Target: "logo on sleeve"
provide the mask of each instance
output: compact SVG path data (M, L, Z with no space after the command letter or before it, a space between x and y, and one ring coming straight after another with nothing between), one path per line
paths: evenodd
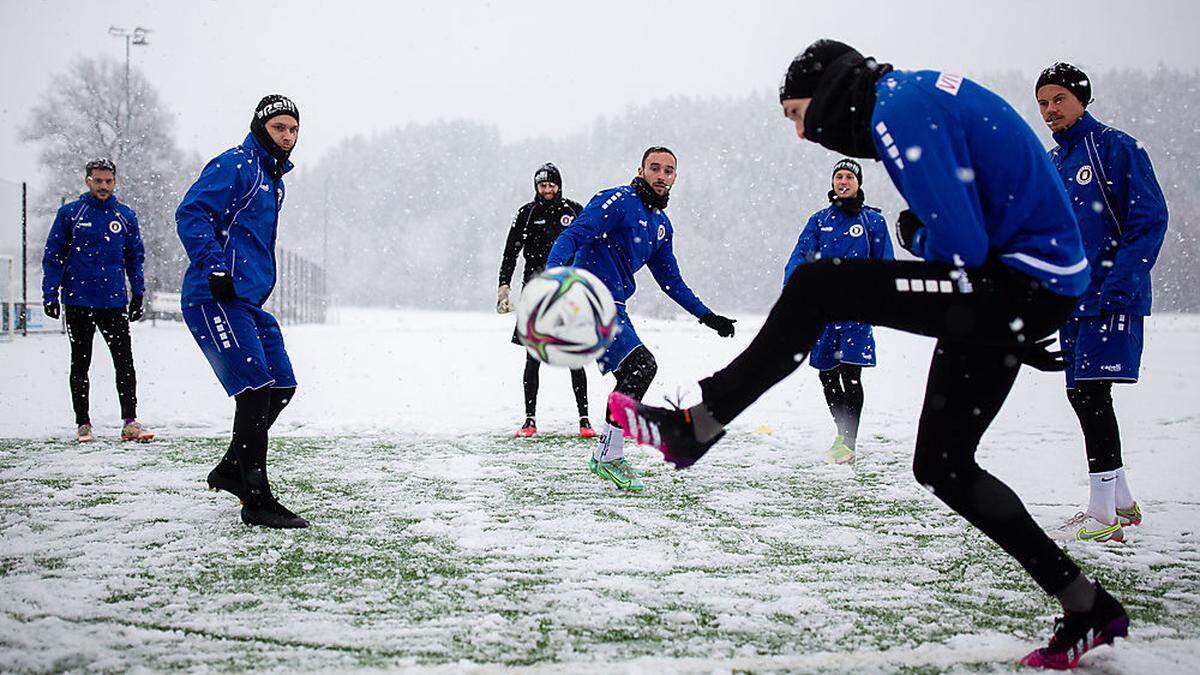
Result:
M950 94L956 96L960 88L964 78L960 75L949 73L941 73L938 78L935 85L938 89Z
M1080 185L1087 185L1092 181L1093 175L1093 171L1091 165L1083 165L1078 170L1075 177L1076 183Z
M660 241L664 239L666 235L666 229L665 224L660 223L657 230L657 239Z
M861 224L855 223L850 227L849 232L850 236L855 237L861 237L864 233L864 229Z
M120 233L122 228L121 223L115 220L110 222L108 227L112 233Z

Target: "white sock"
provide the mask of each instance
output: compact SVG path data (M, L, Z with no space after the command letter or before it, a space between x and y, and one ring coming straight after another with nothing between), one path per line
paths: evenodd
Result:
M1131 508L1135 503L1128 484L1126 473L1126 468L1122 466L1115 471L1116 476L1115 485L1115 504L1117 508L1127 509Z
M594 451L593 456L596 461L603 462L612 461L623 457L623 432L621 428L614 426L610 423L606 422L603 433L600 435L598 444Z
M1090 499L1088 513L1101 522L1107 524L1111 524L1116 521L1115 504L1115 498L1117 479L1116 471L1089 473L1090 493Z

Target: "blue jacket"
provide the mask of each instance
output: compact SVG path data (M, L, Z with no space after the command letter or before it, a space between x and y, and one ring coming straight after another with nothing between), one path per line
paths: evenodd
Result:
M617 303L623 305L636 291L635 273L644 266L648 267L657 283L669 297L696 318L712 313L683 281L673 250L673 227L666 214L660 209L647 209L632 185L625 185L602 191L595 195L578 216L557 238L548 256L547 267L566 265L574 258L574 265L590 271L605 283Z
M923 259L974 268L993 258L1045 283L1049 290L1068 297L1080 296L1089 284L1089 272L1073 210L1055 170L1034 132L1003 99L981 86L958 75L927 71L894 71L882 77L876 85L877 99L871 122L877 151L894 183L914 213L926 225L914 236L913 247Z
M93 308L114 308L126 306L129 301L124 277L129 279L129 290L135 295L145 295L143 266L145 253L135 212L112 196L101 202L89 192L59 209L50 230L43 257L43 303L58 302L61 290L61 304Z
M1090 283L1077 308L1075 316L1094 316L1104 312L1150 315L1152 298L1150 271L1158 256L1168 225L1167 207L1148 155L1135 139L1116 129L1106 126L1086 112L1074 125L1053 136L1058 145L1048 153L1061 177L1075 212L1091 272Z
M226 151L207 164L176 210L177 231L191 263L185 273L182 290L182 307L189 307L212 301L207 279L210 272L221 270L231 272L237 297L261 307L270 296L276 281L275 247L279 213L286 195L282 179L276 180L270 173L275 161L250 134L239 146ZM288 161L284 174L294 166Z
M894 253L885 218L877 209L865 205L858 214L847 212L833 203L813 214L801 232L785 268L784 283L798 266L822 258L871 258L887 260L894 259Z

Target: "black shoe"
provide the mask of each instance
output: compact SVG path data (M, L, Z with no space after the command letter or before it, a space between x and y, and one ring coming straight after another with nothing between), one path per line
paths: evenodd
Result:
M308 521L289 510L273 498L261 500L256 505L244 504L241 511L241 521L247 525L258 525L275 529L292 529L307 528L309 525Z
M634 439L637 443L651 445L663 453L665 461L680 469L688 468L697 461L717 442L725 435L724 430L703 444L696 438L688 411L684 409L669 409L647 406L624 394L613 392L609 399L610 417L622 426L624 435Z
M1066 612L1064 616L1056 619L1054 632L1047 647L1039 648L1023 658L1020 663L1027 666L1060 670L1075 668L1083 654L1099 645L1112 644L1117 637L1126 637L1128 633L1129 619L1122 605L1105 590L1098 582L1094 582L1096 595L1093 607L1089 612Z
M237 465L222 461L208 474L207 483L210 490L215 491L225 490L237 497L244 502L245 498L245 489Z

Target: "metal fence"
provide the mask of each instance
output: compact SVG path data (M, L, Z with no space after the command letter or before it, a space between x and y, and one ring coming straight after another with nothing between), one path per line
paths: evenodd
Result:
M326 270L319 265L288 249L280 248L276 255L277 283L266 308L283 324L306 323L325 323L329 301Z

